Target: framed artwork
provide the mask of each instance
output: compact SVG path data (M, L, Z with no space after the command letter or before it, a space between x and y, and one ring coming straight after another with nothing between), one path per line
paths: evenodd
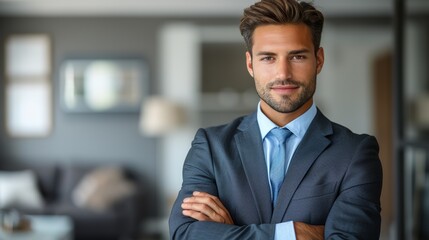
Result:
M148 93L148 79L149 77L147 64L141 59L68 59L63 62L61 68L61 105L63 110L67 112L139 112L143 97Z
M7 37L5 43L5 126L7 134L12 137L44 137L49 135L52 129L53 122L52 111L52 95L51 72L51 41L49 36L45 34L15 34Z

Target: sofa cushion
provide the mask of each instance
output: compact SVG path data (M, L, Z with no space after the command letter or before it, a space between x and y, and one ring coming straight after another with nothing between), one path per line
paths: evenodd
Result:
M116 167L100 167L86 174L73 191L73 200L75 204L80 207L87 208L98 211L106 211L118 201L135 193L135 184L124 178L122 168Z
M33 171L26 170L24 171L0 171L0 209L3 208L21 207L26 208L42 208L44 203L41 195L38 188L37 183L36 177Z
M37 181L37 185L43 198L45 202L50 202L57 198L57 194L58 172L58 167L53 164L46 164L42 163L38 164L34 163L35 164L25 164L17 162L16 163L10 164L1 168L5 171L20 171L29 170L33 171L36 177Z
M60 188L59 187L59 192L58 201L60 202L69 204L73 204L72 195L73 192L75 188L81 179L91 170L92 170L92 167L86 166L65 166L60 169L61 178L60 176L59 184Z

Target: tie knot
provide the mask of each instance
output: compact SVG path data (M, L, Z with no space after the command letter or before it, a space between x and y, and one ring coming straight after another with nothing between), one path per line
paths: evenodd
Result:
M283 143L291 134L290 130L286 128L281 128L277 127L275 128L274 128L270 131L275 138L276 138L279 143Z

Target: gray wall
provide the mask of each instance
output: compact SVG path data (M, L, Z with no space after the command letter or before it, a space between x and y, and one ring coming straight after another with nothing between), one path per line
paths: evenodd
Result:
M154 156L152 150L156 141L141 136L138 131L138 113L76 114L66 113L60 109L59 98L59 68L62 61L70 57L119 57L138 56L145 57L151 66L156 60L155 37L156 25L135 19L72 19L50 18L15 18L11 19L2 19L1 26L2 37L10 33L48 33L52 39L53 64L52 68L54 119L54 126L52 134L48 138L38 139L10 139L5 137L4 128L1 129L6 148L2 153L12 159L18 158L23 160L40 161L62 161L66 162L79 161L97 161L104 163L119 161L126 161L137 165L144 172L151 174L151 170L154 166ZM151 79L157 76L152 72Z

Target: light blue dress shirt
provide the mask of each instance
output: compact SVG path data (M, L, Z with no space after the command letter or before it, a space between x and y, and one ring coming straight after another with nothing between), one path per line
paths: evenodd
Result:
M269 155L271 151L269 151L272 147L272 143L265 137L273 128L278 127L285 127L289 129L292 133L286 142L286 157L288 161L288 165L286 167L286 172L287 170L291 159L297 147L303 138L317 112L317 109L314 103L306 112L286 125L284 126L278 126L269 119L261 110L259 102L257 112L257 119L260 130L263 143L264 154L266 162L268 176L270 176L269 170L270 166ZM274 240L287 239L296 240L293 222L291 221L281 223L276 224L275 232L275 236ZM271 184L268 178L268 180L271 189Z

